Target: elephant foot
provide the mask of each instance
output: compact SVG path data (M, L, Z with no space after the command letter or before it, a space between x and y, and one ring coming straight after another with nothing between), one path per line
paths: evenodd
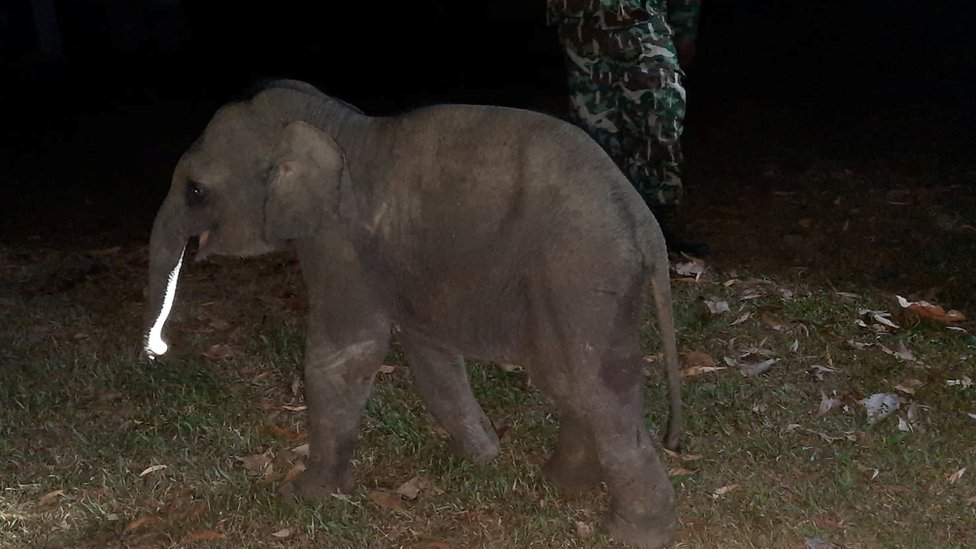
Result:
M556 452L543 467L543 477L565 495L573 495L597 488L602 480L600 465L596 460L584 453L570 457L565 453Z
M297 501L301 500L312 501L321 501L327 499L337 492L351 492L353 488L353 482L351 476L347 475L342 481L335 480L335 475L317 475L306 470L292 481L281 486L277 492L280 498L286 501Z
M664 546L674 538L678 524L674 512L668 514L638 521L628 520L618 515L614 515L605 525L608 535L616 541L631 547L646 549L657 549Z
M455 433L462 434L458 437L452 436L448 446L453 455L479 463L489 462L498 456L500 452L500 441L493 427L486 416L477 425L461 429L455 429Z

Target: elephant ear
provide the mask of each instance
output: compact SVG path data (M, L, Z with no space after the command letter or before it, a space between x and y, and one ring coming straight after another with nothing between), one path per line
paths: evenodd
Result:
M343 152L333 138L310 124L299 121L289 124L284 130L271 176L265 204L265 235L268 240L281 240L311 237L329 213L337 211L343 194L348 193L348 179L345 175Z

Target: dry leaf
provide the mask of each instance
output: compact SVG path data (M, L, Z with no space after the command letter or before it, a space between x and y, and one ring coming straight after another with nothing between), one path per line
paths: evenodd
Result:
M281 408L288 411L295 412L303 412L307 410L307 405L282 405Z
M152 515L146 515L139 517L128 524L125 528L125 532L131 532L155 523L161 520L159 517Z
M967 389L973 386L973 380L967 376L964 376L960 379L954 379L946 380L947 386L959 386L964 389Z
M815 417L821 417L829 412L833 409L838 407L842 404L840 400L832 397L828 397L825 392L821 392L822 398L820 405L817 412L816 411Z
M778 317L770 314L762 314L760 318L765 324L774 330L779 331L783 331L789 328L789 323Z
M872 329L877 332L886 332L888 328L897 329L900 327L889 320L890 313L882 311L877 311L866 309L860 309L858 313L859 317L857 323L859 327Z
M309 456L309 445L310 444L307 443L297 446L290 451L294 453L301 456Z
M770 369L779 359L769 359L753 364L743 364L740 369L740 373L744 376L751 377L759 375Z
M300 461L291 466L291 467L286 473L280 482L283 483L287 483L292 481L305 471L306 467L304 462Z
M951 474L947 478L950 484L954 484L958 482L962 477L966 471L967 467L964 467L959 470Z
M705 267L703 262L699 260L700 261L692 261L677 263L674 267L675 272L680 276L693 278L697 280L705 273Z
M419 476L415 476L401 485L395 492L408 500L415 500L418 496L421 490L423 490L430 486L430 482L425 477Z
M687 351L682 354L686 367L692 368L697 366L712 367L716 365L716 361L711 356L706 353L698 351Z
M501 363L498 365L504 372L508 373L519 372L523 372L524 370L521 365L506 363Z
M976 420L976 413L967 413L967 414L971 419Z
M887 393L877 393L857 402L865 406L869 424L873 424L885 418L898 409L902 403L902 399L897 394Z
M898 350L893 350L881 344L878 345L882 351L901 360L908 362L917 362L916 358L912 352L906 348L903 342L899 342Z
M746 321L750 318L751 318L751 312L745 312L745 313L741 315L741 316L731 323L732 326L737 325L742 323Z
M396 365L392 365L382 364L379 369L379 373L384 374L389 374L394 372L396 368Z
M581 521L575 521L575 527L576 535L582 539L588 539L592 537L594 529L592 525L588 523Z
M47 493L41 496L38 500L40 505L48 505L53 503L59 499L60 497L64 495L64 490L55 490Z
M284 528L280 530L272 533L271 532L271 536L282 539L290 537L293 533L293 530L290 528Z
M921 380L913 378L909 378L899 384L895 388L896 390L910 395L914 395L918 388L922 387L925 384Z
M223 533L213 530L199 530L197 531L189 532L183 539L194 541L197 540L208 540L219 539L225 537Z
M245 469L255 473L267 475L269 470L273 470L272 463L274 456L272 449L268 449L264 453L251 455L243 457L237 457L236 459L241 462Z
M815 516L811 518L811 521L815 527L822 529L840 529L844 528L843 522L826 517L822 516Z
M688 476L693 475L696 471L681 467L675 467L668 469L668 477L684 476Z
M713 499L716 499L725 495L740 488L741 487L737 484L726 485L715 490L712 495Z
M837 369L826 366L820 365L812 365L809 370L811 374L816 381L823 381L827 374L833 373L837 371Z
M727 369L726 367L717 367L699 366L688 368L679 371L680 377L692 377L711 372L719 371Z
M806 549L833 549L836 547L833 543L826 539L820 538L805 538L805 545Z
M901 314L907 318L914 318L933 321L942 324L961 322L966 320L965 315L959 311L953 310L947 311L940 306L924 301L911 302L901 296L895 296L900 307L902 307Z
M153 465L145 469L138 475L140 478L153 473L166 469L169 466L165 465Z
M267 426L272 433L279 438L294 441L302 441L307 439L307 433L303 432L298 432L290 429L284 428L270 422Z
M713 314L721 314L730 311L730 307L728 302L724 300L705 300L705 303L709 310Z
M397 512L404 512L403 501L400 494L385 489L371 490L368 495L369 499L376 505L379 507Z

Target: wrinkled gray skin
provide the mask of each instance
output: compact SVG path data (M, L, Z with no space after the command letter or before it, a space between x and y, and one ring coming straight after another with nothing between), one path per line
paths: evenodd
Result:
M389 118L371 118L301 82L277 81L247 100L222 107L177 165L169 193L157 215L151 238L150 286L145 325L159 324L168 282L189 238L200 237L199 258L214 254L246 256L282 249L292 240L302 268L309 301L305 373L310 452L306 471L293 484L296 495L316 499L353 486L350 464L367 395L393 335L405 351L417 390L437 421L451 436L456 450L476 460L489 460L499 454L499 439L470 389L463 358L522 364L534 384L554 400L561 417L557 447L545 470L550 481L571 492L606 483L613 501L608 529L616 540L653 548L668 542L676 529L675 495L644 423L642 353L638 332L648 287L653 289L669 380L672 412L666 445L677 448L682 422L676 350L665 243L657 222L627 180L595 143L576 127L545 115L515 109L477 106L436 106ZM165 352L164 343L146 344L150 357Z

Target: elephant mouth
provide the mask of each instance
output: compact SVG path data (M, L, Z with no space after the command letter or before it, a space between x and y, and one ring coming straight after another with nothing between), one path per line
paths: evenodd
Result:
M196 260L201 260L212 254L213 240L211 230L205 230L197 236L197 243L195 257Z

